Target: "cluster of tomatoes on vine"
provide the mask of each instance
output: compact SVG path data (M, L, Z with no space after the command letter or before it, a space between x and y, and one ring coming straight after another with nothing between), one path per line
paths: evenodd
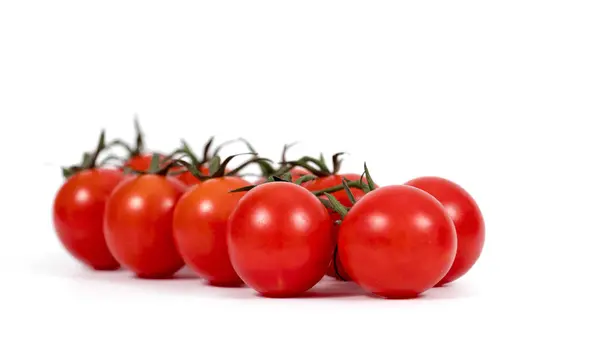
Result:
M235 156L221 160L218 154L226 142L212 151L212 137L205 146L200 159L184 141L181 148L168 155L146 151L138 123L135 147L119 140L107 142L103 131L95 151L85 154L80 165L63 168L65 181L56 194L53 211L54 226L61 242L72 256L95 270L127 269L140 278L170 278L186 264L211 286L233 287L246 285L266 297L296 297L312 288L324 277L356 283L366 291L384 298L413 298L431 288L454 281L468 272L479 258L483 247L485 233L483 217L474 199L460 185L439 177L420 177L399 185L377 186L365 163L364 172L340 174L342 153L334 154L330 168L324 158L305 156L295 160L285 159L286 145L279 163L260 157L247 141L250 158L234 168L227 167ZM244 178L243 170L252 164L260 168L262 177L252 183ZM100 156L116 145L128 150L125 159L109 155L100 162ZM109 160L121 160L118 165L108 165Z

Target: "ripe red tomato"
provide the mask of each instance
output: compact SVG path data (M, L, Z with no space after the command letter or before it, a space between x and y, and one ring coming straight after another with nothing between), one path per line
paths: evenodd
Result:
M145 153L143 154L135 155L130 158L124 163L123 168L130 168L134 170L141 171L145 171L150 168L153 155L152 153ZM159 158L162 160L167 157L161 154L160 154Z
M452 265L456 252L457 241L456 232L450 218L445 211L441 203L430 195L414 187L401 185L381 187L367 194L350 210L340 226L338 249L342 263L352 279L364 289L378 296L389 298L407 298L414 297L432 287L443 278Z
M228 254L226 234L228 218L240 199L245 193L229 193L229 191L250 185L244 179L237 177L221 177L207 180L201 184L194 186L183 195L178 202L174 212L173 228L175 240L179 251L187 265L211 284L217 286L235 286L244 284L232 267Z
M328 213L319 200L307 190L293 183L281 182L270 182L256 187L248 192L239 202L229 219L228 230L228 244L230 259L235 270L244 282L266 297L286 297L297 296L313 287L324 275L330 262L333 250L332 225Z
M54 201L53 210L53 220L56 232L61 242L71 255L85 264L96 270L114 270L120 267L118 263L108 249L103 231L103 224L105 204L110 194L122 179L123 175L119 170L95 168L76 173L67 180L58 191Z
M476 262L481 254L483 248L485 237L485 229L484 220L480 210L474 199L461 187L455 183L439 177L420 177L405 183L408 185L416 187L430 194L443 204L446 210L453 222L456 229L458 240L458 244L456 257L452 266L446 275L437 285L439 286L453 281L467 273Z
M106 205L104 229L109 249L121 264L131 270L140 278L161 278L170 277L182 267L184 263L176 248L172 233L173 211L178 200L185 190L185 186L175 179L160 175L144 174L130 177L117 186L109 198Z

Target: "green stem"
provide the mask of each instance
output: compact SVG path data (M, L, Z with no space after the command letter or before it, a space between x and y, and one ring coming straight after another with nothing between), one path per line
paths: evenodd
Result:
M324 162L323 160L318 159L308 156L303 156L299 161L310 163L317 165L324 175L331 175L332 173Z
M107 147L111 147L116 145L119 146L123 147L127 152L130 158L131 156L132 158L134 151L127 143L122 140L117 139L112 141L107 144Z
M267 162L267 164L270 160L266 158L256 157L251 159L250 159L240 165L226 174L229 176L231 176L236 174L249 165L253 163L258 163L260 167L261 163L263 163Z
M142 130L140 125L138 116L136 115L134 118L134 126L136 134L136 147L131 152L131 156L137 156L141 154L144 151L145 147L144 138Z
M319 168L319 169L313 167L307 163L307 160L302 160L306 158L304 157L301 159L296 161L292 161L284 163L285 164L289 165L289 169L291 170L291 168L298 166L303 168L307 170L314 175L318 177L325 177L330 175L330 173Z
M86 168L93 168L96 166L96 162L101 152L106 148L105 139L105 132L106 131L102 130L97 146L90 159L88 164Z
M320 190L314 191L312 193L317 196L323 195L326 193L332 193L340 191L345 189L344 184L339 184L341 185L338 185ZM364 183L361 181L358 180L354 181L348 181L347 184L348 187L352 187L362 189Z

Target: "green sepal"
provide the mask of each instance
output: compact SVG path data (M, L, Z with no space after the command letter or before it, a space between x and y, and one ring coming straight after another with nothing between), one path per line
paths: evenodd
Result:
M314 180L317 178L315 175L310 174L306 174L298 178L294 183L298 185L300 185L309 181Z
M366 162L364 164L364 173L367 180L367 184L369 188L369 191L372 191L376 189L376 185L373 180L368 170Z
M348 184L348 180L345 178L342 179L342 184L347 195L350 201L353 205L356 203L356 200Z
M334 211L340 215L342 219L347 215L348 211L345 206L344 206L334 197L330 194L328 193L324 193L331 205L331 207Z
M216 156L212 158L209 163L209 174L212 176L214 176L219 170L221 166L221 158L218 156Z

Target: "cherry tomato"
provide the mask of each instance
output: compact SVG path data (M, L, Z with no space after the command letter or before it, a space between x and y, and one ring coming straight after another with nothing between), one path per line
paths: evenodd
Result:
M140 278L161 278L170 277L182 267L184 263L176 248L172 231L173 214L176 203L185 190L185 186L174 178L158 175L145 174L130 177L117 186L107 201L105 216L104 230L109 248L117 260L125 267L131 270Z
M332 225L328 213L317 197L305 189L295 184L286 182L270 182L256 187L248 192L239 202L229 219L228 236L229 255L234 269L244 282L264 296L269 297L290 297L299 295L313 287L324 275L330 262L333 250Z
M416 188L404 185L381 187L365 195L348 213L340 227L338 246L341 261L351 278L364 289L378 296L389 298L407 298L414 297L429 289L442 279L450 268L456 254L457 238L452 221L444 209L441 203L430 195Z
M69 178L58 191L54 201L53 210L53 220L56 232L61 242L72 256L94 269L101 270L112 270L120 268L119 264L108 249L103 231L103 224L105 204L110 194L122 179L124 175L118 170L96 168L79 172Z
M134 155L128 160L124 163L123 167L127 167L139 171L145 171L150 168L153 155L152 153L143 153L145 154ZM159 158L162 160L167 157L161 154Z
M191 188L180 198L175 209L173 223L174 235L178 249L187 265L211 284L217 286L237 286L243 283L234 270L229 259L226 236L228 218L240 199L246 193L242 192L229 193L229 191L249 185L248 182L238 177L223 177L208 180Z
M481 254L483 248L485 237L485 230L484 219L478 206L472 197L461 187L455 183L439 177L420 177L406 183L406 185L412 186L420 189L430 194L443 204L453 223L456 229L458 240L457 253L452 267L442 280L437 285L439 286L453 281L459 278L468 272L476 262Z

